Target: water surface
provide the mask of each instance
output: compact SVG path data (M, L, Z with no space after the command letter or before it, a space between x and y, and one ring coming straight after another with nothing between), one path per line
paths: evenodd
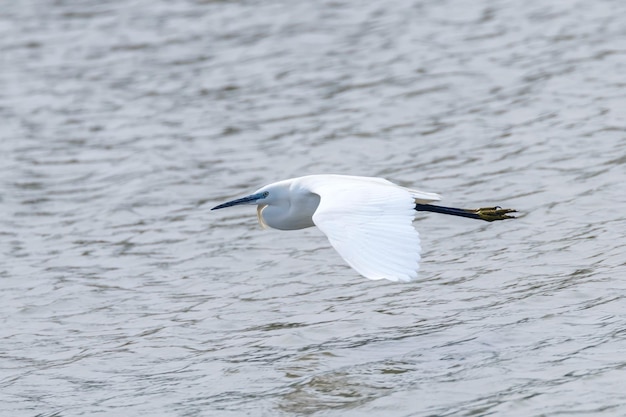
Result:
M625 243L626 122L624 2L460 1L415 2L161 1L24 1L4 3L0 21L0 341L0 414L15 416L365 416L481 416L626 415L623 368L626 364ZM423 259L419 281L406 284L368 281L347 267L316 228L293 232L261 231L250 206L211 213L211 206L246 194L269 182L310 173L338 173L384 177L401 184L442 194L447 205L474 207L495 204L520 209L519 220L492 224L420 213L414 223L422 235Z

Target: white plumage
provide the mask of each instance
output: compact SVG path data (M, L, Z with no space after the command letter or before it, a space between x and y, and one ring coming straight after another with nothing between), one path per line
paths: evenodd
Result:
M215 207L215 209L241 204L257 204L259 208L259 221L263 225L282 230L293 230L316 225L328 238L331 244L348 264L362 275L370 279L388 279L394 281L407 281L417 278L420 256L420 244L419 235L412 224L415 213L415 202L425 204L440 200L437 194L408 189L379 178L335 175L312 175L277 182L263 187L250 196Z
M315 177L306 177L302 180L312 192L320 196L320 202L313 216L313 222L328 238L331 244L349 265L362 275L370 279L388 279L394 281L408 281L417 278L421 251L419 234L413 226L415 199L431 202L439 200L437 195L410 190L376 178L344 177L329 181Z
M216 206L212 210L243 204L256 204L260 225L283 230L293 230L316 226L327 236L331 244L348 264L362 275L370 279L387 279L393 281L409 281L417 278L420 258L420 242L419 235L412 225L415 211L427 211L489 221L515 218L508 215L516 210L489 207L472 210L430 205L441 198L436 194L405 188L381 178L337 175L312 175L280 181L263 187L251 195Z

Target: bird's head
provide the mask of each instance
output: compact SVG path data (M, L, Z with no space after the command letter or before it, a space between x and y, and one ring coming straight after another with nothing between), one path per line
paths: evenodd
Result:
M312 217L320 201L320 197L307 189L293 184L294 180L285 180L264 186L252 194L244 197L221 204L210 210L214 210L239 205L256 205L258 220L262 227L269 227L282 230L294 230L314 226Z

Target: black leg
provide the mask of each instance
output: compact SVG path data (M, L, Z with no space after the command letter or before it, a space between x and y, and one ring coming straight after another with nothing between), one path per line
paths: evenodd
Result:
M503 209L500 207L491 207L475 209L463 209L423 204L417 204L415 206L415 211L425 211L451 215L475 219L485 220L490 222L500 220L511 219L516 218L508 214L517 211L513 209Z

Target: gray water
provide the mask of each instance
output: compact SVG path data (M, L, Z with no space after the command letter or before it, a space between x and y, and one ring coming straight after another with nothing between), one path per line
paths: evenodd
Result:
M3 1L0 21L0 416L485 416L626 415L626 195L626 34L624 1L266 1L44 1ZM214 205L249 193L268 182L313 173L336 173L385 177L400 184L442 194L446 206L475 207L497 204L521 210L517 220L490 224L434 214L418 214L415 225L422 235L423 261L418 282L399 284L364 279L346 265L316 228L290 232L259 229L252 206L211 212Z

